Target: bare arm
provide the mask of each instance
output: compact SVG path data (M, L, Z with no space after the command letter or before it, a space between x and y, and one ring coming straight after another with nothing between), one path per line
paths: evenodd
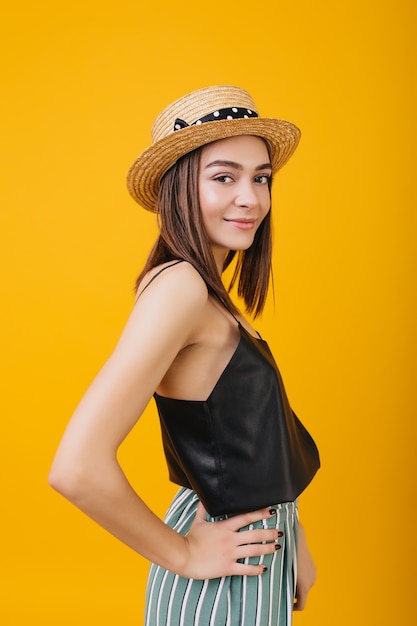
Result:
M267 511L252 513L214 524L205 522L200 512L187 537L183 537L164 524L145 504L129 484L117 460L117 450L142 413L152 395L178 353L190 343L208 298L206 287L194 270L185 263L165 273L148 288L134 308L115 350L87 391L75 412L64 434L50 472L50 484L108 531L148 559L186 577L207 578L233 574L260 574L263 566L250 566L237 563L237 559L273 552L274 544L242 545L263 541L275 541L275 531L267 530L238 533L238 528L268 515Z
M294 610L303 610L305 607L309 591L314 584L316 579L316 568L307 544L304 527L299 523L298 549L297 564L296 601L294 605Z

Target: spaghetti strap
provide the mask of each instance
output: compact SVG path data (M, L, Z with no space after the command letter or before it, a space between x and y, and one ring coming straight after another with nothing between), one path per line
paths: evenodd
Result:
M217 300L220 304L222 310L226 310L231 316L235 321L239 330L239 332L244 332L248 335L256 339L256 338L262 340L262 337L260 333L255 329L254 329L256 333L257 337L254 337L245 327L235 315L231 310L226 308L219 298L217 298Z
M164 267L157 271L143 288L137 296L135 304L139 298L151 283L164 271L180 263L184 262L184 260L180 259ZM233 313L233 312L228 309L226 309L236 322L240 332L245 331L248 335L253 336L246 329L239 320ZM259 332L255 329L256 335L257 333L259 339L263 339L262 338ZM223 303L218 299L223 309L225 308Z
M251 337L254 337L245 327L240 321L233 313L232 311L227 310L233 318L237 324L238 328L240 332L244 332ZM257 338L262 340L262 337L259 332L255 329L254 329L257 335Z
M183 260L181 259L162 268L158 271L155 274L148 282L141 291L138 295L135 301L136 302L146 289L163 271L176 265L183 262Z

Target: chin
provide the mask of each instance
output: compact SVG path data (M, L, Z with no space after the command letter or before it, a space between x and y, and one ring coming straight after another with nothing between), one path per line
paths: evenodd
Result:
M232 249L236 251L244 251L251 247L254 242L253 236L250 240L235 242L234 241L230 249Z

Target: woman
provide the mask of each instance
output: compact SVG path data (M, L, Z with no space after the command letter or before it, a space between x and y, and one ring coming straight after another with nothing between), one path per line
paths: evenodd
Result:
M199 90L176 101L159 115L153 127L153 144L135 160L128 174L129 192L143 207L159 214L160 235L137 282L137 300L117 347L84 396L64 434L50 474L50 484L118 538L152 562L147 591L146 625L290 625L292 610L304 608L308 591L314 581L315 570L297 514L297 498L319 468L317 448L290 408L281 379L268 347L236 309L221 281L221 274L238 252L234 279L249 312L259 316L265 303L271 268L270 190L273 174L288 160L299 142L299 130L287 121L260 118L249 94L240 88L224 86ZM154 395L157 404L170 478L181 487L163 522L155 516L129 484L116 459L117 450Z

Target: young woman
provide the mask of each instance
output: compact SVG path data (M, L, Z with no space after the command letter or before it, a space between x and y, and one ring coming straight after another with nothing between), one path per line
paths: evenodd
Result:
M169 105L155 120L152 145L136 159L128 174L129 193L146 209L159 213L160 235L137 282L137 300L116 349L85 394L69 424L58 449L50 475L50 484L115 536L151 561L145 623L149 626L289 626L293 608L303 609L316 572L297 513L297 498L311 480L320 464L314 443L289 406L279 372L268 347L235 307L221 280L223 270L237 257L234 280L250 314L259 315L265 303L271 270L271 176L288 160L299 142L299 130L288 121L260 118L250 94L236 87L216 86L194 92ZM165 452L171 480L181 486L163 522L155 516L129 484L117 460L117 449L139 418L153 395L158 408Z

